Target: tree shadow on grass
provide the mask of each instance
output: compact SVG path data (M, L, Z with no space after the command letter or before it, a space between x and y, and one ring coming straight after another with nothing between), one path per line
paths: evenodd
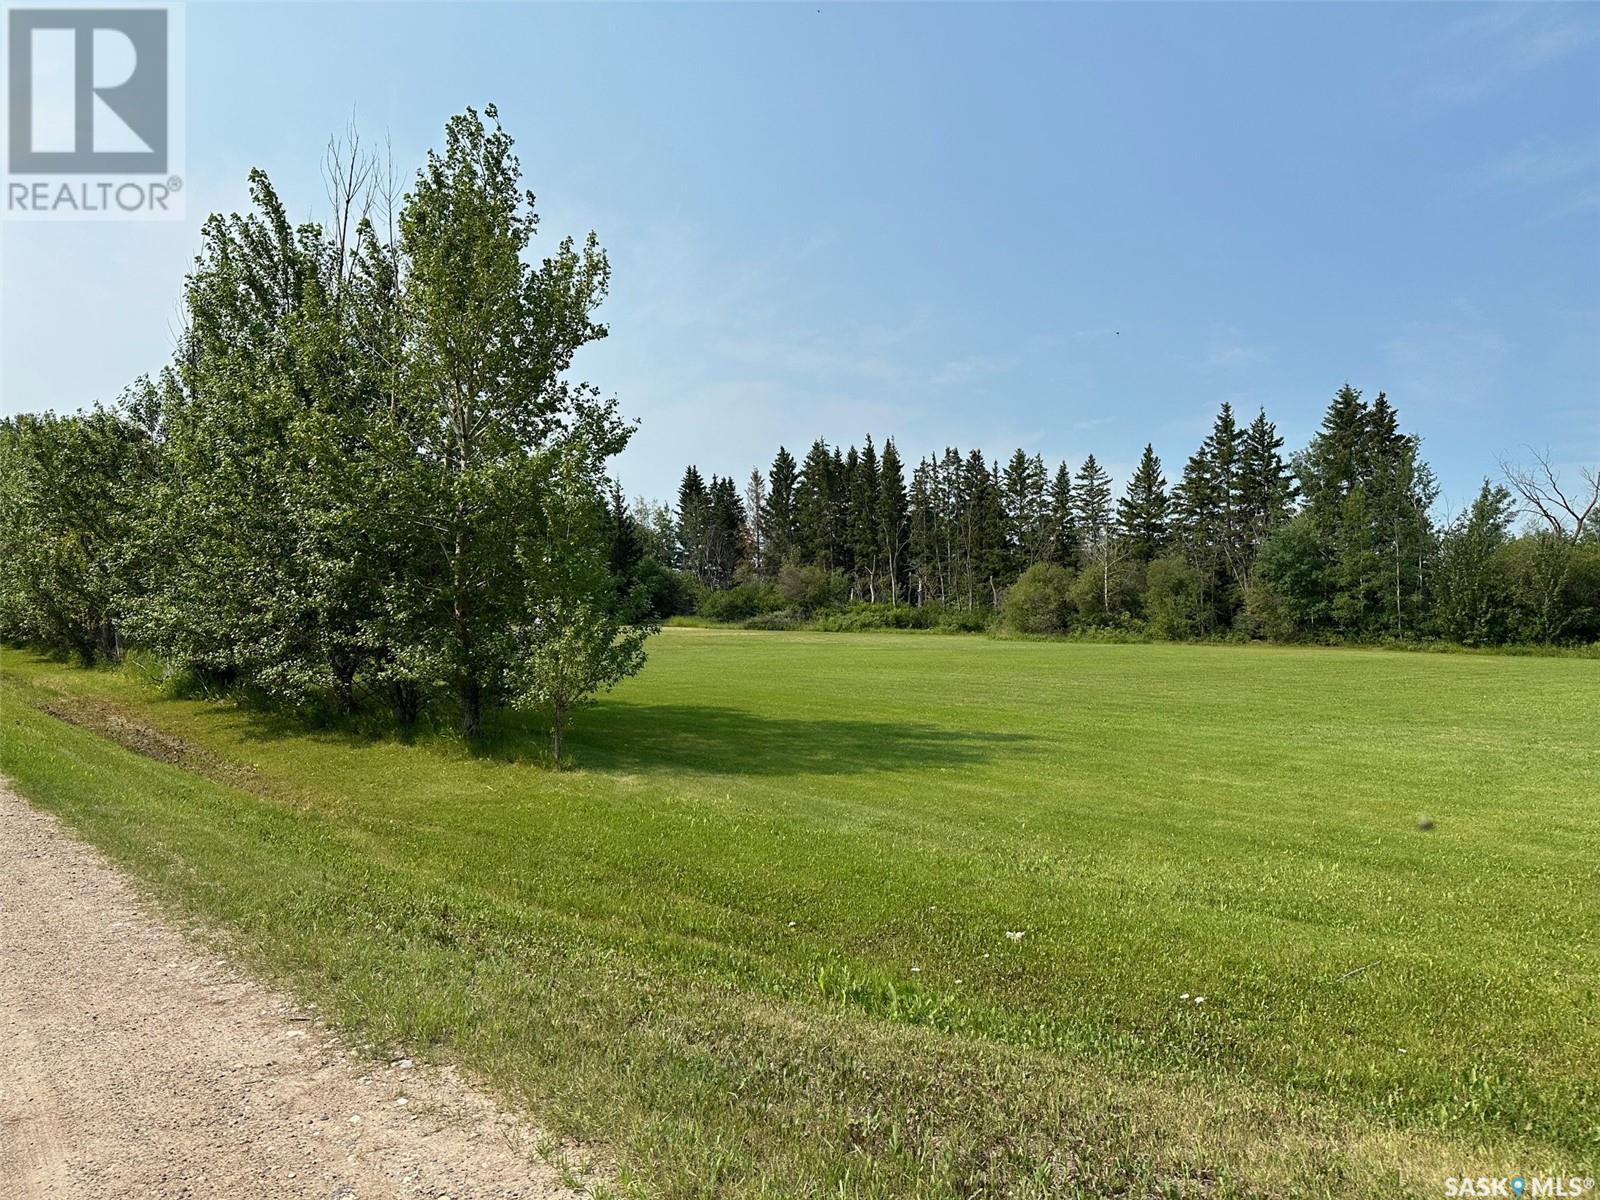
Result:
M953 729L923 722L826 716L806 717L768 715L738 707L688 703L671 704L633 703L611 698L578 713L566 740L566 761L583 770L620 773L690 773L779 777L887 773L971 766L1027 753L1039 740L1030 734ZM398 743L431 744L490 761L550 766L548 721L540 714L502 710L491 715L484 740L468 745L446 729L444 716L407 733L368 716L345 721L310 722L290 709L238 699L189 709L190 718L245 742L308 741L351 749ZM161 734L141 721L137 710L108 700L74 705L73 714L51 713L108 737L141 754L183 763L210 776L223 760L175 735ZM161 738L162 754L154 753L146 743Z
M741 708L698 704L633 704L611 701L579 713L566 742L572 763L586 770L634 773L675 772L762 776L859 774L973 765L992 761L1037 741L1027 734L957 730L924 723L853 718L769 716ZM486 754L505 762L533 762L545 757L546 727L535 717L515 717L505 722Z

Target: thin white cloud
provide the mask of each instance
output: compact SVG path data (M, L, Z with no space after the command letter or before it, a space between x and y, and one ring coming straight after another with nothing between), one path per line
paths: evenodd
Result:
M1384 346L1393 381L1391 390L1406 402L1440 414L1457 416L1484 409L1500 393L1499 380L1510 351L1508 340L1497 330L1481 322L1470 311L1461 311L1455 319L1412 322Z
M1468 183L1487 196L1500 196L1514 202L1519 211L1531 214L1526 224L1539 225L1600 211L1600 137L1562 143L1542 133L1485 162Z
M948 361L934 371L929 380L930 385L941 388L967 385L977 381L1003 375L1016 369L1022 362L1021 355L969 355Z
M1422 46L1415 69L1394 84L1398 102L1416 116L1426 116L1470 104L1600 41L1600 11L1586 6L1520 4L1499 4L1457 19Z
M1208 347L1201 361L1203 367L1209 369L1220 369L1253 365L1264 361L1267 356L1266 351L1258 347L1236 343L1218 343Z
M1271 355L1266 348L1256 344L1238 327L1231 325L1220 325L1213 328L1197 357L1190 359L1192 367L1204 371L1218 371L1243 368L1266 362Z

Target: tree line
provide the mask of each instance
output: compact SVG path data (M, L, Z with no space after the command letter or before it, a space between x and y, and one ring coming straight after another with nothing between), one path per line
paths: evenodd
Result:
M609 265L595 238L562 240L540 261L528 254L539 219L494 106L454 117L403 196L390 165L363 149L355 132L330 144L324 166L332 219L295 224L265 173L252 172L248 212L209 218L184 294L184 322L172 360L154 379L140 379L117 404L70 416L31 413L0 422L0 633L97 661L118 659L131 644L152 652L168 672L299 704L324 701L342 711L382 707L407 726L432 706L450 707L467 736L481 733L486 713L503 706L538 708L550 716L556 757L571 708L640 667L652 620L632 581L616 573L607 466L634 430L593 386L567 377L574 352L607 332L594 316L609 287Z
M745 484L687 467L674 506L613 503L614 528L630 525L633 570L663 612L689 610L769 624L857 605L856 623L908 624L994 613L1024 633L1057 633L1076 628L1122 628L1172 638L1246 636L1285 640L1443 639L1468 645L1583 643L1600 639L1600 476L1591 469L1566 482L1545 457L1528 470L1503 464L1501 482L1486 481L1467 511L1442 522L1435 515L1439 491L1416 435L1402 430L1398 411L1383 392L1370 401L1349 384L1338 389L1309 445L1292 455L1264 410L1244 423L1225 402L1206 437L1172 482L1150 443L1120 494L1093 453L1074 468L1017 450L1003 461L949 447L906 468L894 439L843 448L816 440L801 461L781 446L767 471L754 470Z

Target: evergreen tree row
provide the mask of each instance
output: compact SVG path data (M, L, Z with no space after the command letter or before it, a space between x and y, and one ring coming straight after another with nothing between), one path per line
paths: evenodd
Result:
M1149 443L1119 496L1095 455L1053 467L1020 449L1002 461L950 447L907 468L893 439L844 448L814 441L801 461L781 446L765 474L754 470L742 492L732 479L686 468L674 508L635 505L629 531L650 571L673 567L691 581L702 611L740 618L783 607L805 611L851 603L973 612L1005 610L1009 621L1040 633L1087 626L1135 628L1174 638L1236 634L1283 639L1445 638L1469 644L1582 642L1600 637L1600 517L1561 491L1555 472L1507 474L1510 487L1487 483L1468 512L1441 528L1433 516L1439 492L1416 435L1402 431L1398 412L1384 393L1369 401L1347 384L1333 397L1317 435L1293 456L1264 410L1243 424L1227 403L1174 482ZM1537 521L1519 536L1512 528L1519 509ZM686 596L658 599L663 613L687 606ZM1586 497L1597 489L1592 472L1583 476Z

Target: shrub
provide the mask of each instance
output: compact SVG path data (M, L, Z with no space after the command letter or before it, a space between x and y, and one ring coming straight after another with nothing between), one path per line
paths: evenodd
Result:
M688 615L695 610L695 585L691 577L680 571L665 567L651 557L641 560L635 570L635 579L643 591L651 614L662 619L673 616Z
M751 583L723 590L714 590L703 593L696 608L697 614L717 621L728 622L745 621L762 613L776 610L780 606L778 596L769 584Z
M1072 581L1069 589L1077 624L1113 628L1127 628L1138 605L1142 583L1142 572L1134 563L1113 560L1108 566L1088 561Z
M993 618L993 612L985 609L947 609L940 615L934 628L944 632L973 633L983 632L988 629Z
M1323 547L1309 518L1303 514L1279 527L1263 544L1257 558L1257 577L1270 591L1281 614L1285 631L1300 634L1328 628L1333 619L1327 599L1328 585Z
M856 603L839 612L820 616L813 622L817 630L832 632L853 632L880 629L927 629L933 627L938 615L935 610L904 605L892 606L884 604Z
M803 621L788 610L780 610L774 612L762 613L747 620L742 624L745 629L768 631L786 631L803 628Z
M1065 632L1070 626L1073 607L1071 596L1074 581L1072 571L1057 564L1040 562L1029 567L1005 593L1002 609L1004 624L1013 631L1026 634L1057 634Z
M1245 588L1243 624L1251 637L1276 642L1292 642L1301 640L1302 632L1293 620L1281 595L1271 586L1259 580L1254 580Z
M1146 571L1145 611L1150 631L1155 636L1177 640L1193 636L1200 630L1203 604L1203 585L1198 572L1180 555L1172 555L1154 560Z
M844 593L841 579L814 565L799 566L785 563L780 570L777 581L777 590L783 601L799 615L809 615L819 610L839 603Z

